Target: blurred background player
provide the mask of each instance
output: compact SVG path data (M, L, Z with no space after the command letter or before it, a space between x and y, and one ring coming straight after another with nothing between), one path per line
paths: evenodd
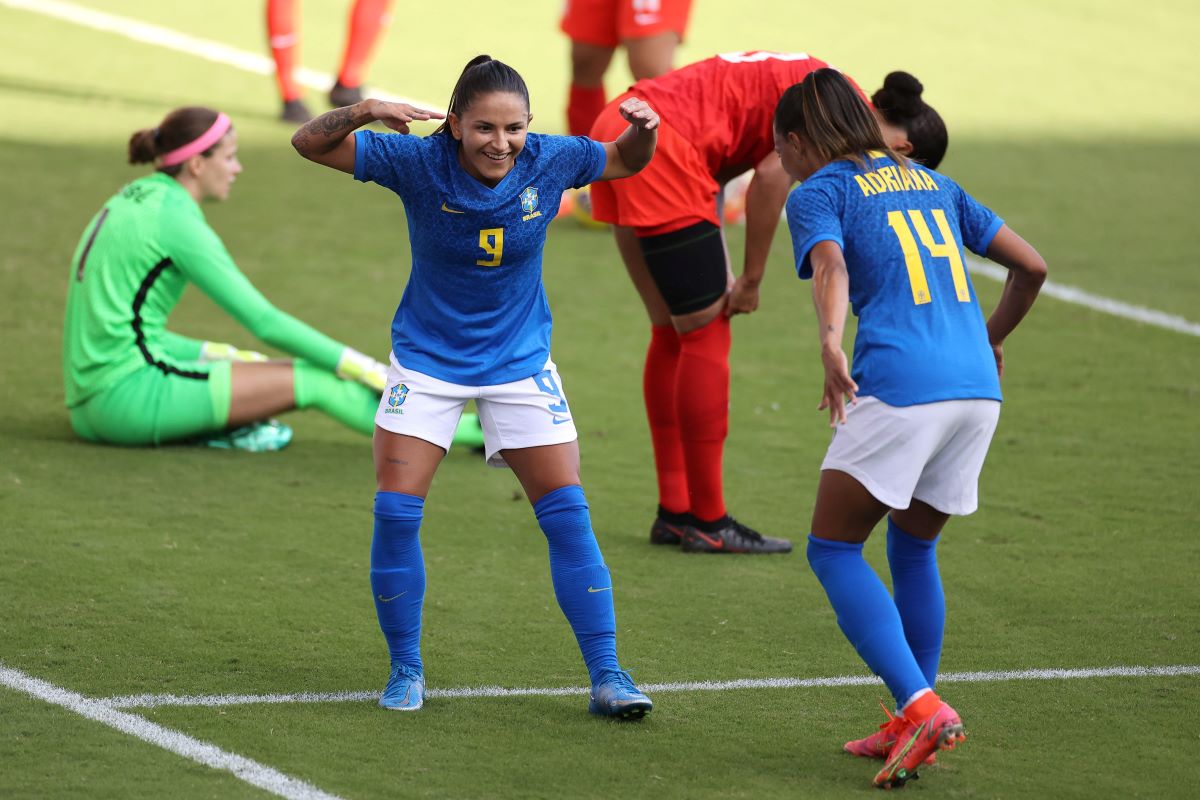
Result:
M571 40L571 82L567 107L568 132L572 135L587 135L595 119L606 105L604 78L618 44L625 47L630 71L636 80L657 77L672 69L674 53L685 32L692 0L567 0L560 28Z
M390 21L391 0L355 0L350 9L346 42L336 81L329 93L329 102L336 107L351 105L363 99L362 89L373 48ZM312 119L312 114L302 98L304 91L293 75L300 61L299 30L300 0L266 0L268 42L276 68L276 78L283 103L281 120L302 123Z
M630 91L646 98L663 116L659 144L653 163L632 179L592 186L593 214L597 220L613 223L616 244L653 325L644 371L644 397L654 450L659 497L658 515L651 528L652 544L681 544L686 552L767 553L791 551L789 541L765 537L728 515L723 494L723 447L728 432L730 316L755 311L769 251L792 179L784 171L774 150L771 113L784 91L827 63L806 54L753 51L714 56L650 80L639 81ZM874 97L881 110L904 105L904 113L889 110L888 137L894 149L936 165L946 150L946 131L935 111L924 105L916 119L887 83ZM747 192L745 253L741 276L733 280L717 205L720 189L726 181L753 168ZM621 125L614 108L629 94L616 98L600 115L591 131L592 138L610 137Z
M961 718L934 691L943 640L945 601L936 558L937 540L949 517L976 511L978 478L1000 413L1003 342L1032 307L1047 273L1045 263L1033 248L951 180L909 160L891 148L857 89L835 69L820 69L782 95L774 119L776 145L785 171L803 184L788 197L787 214L799 277L811 280L825 375L820 408L827 409L834 434L823 463L807 550L808 560L834 608L839 626L872 671L881 677L893 695L899 712L871 736L845 744L847 752L886 760L873 782L882 788L901 786L940 749L952 749L964 736ZM986 323L964 264L964 246L1010 270L999 301ZM894 598L862 556L863 545L877 523L888 516L887 550ZM852 374L842 347L848 305L858 317ZM909 77L904 88L919 99L920 85Z
M370 576L379 622L388 645L392 668L379 705L391 710L414 711L424 705L425 685L420 643L425 574L419 534L425 499L466 401L474 399L483 425L487 458L494 466L510 466L524 489L548 543L551 576L557 600L576 637L592 683L590 712L608 717L639 718L653 707L617 662L613 584L593 532L586 498L580 484L578 436L550 350L551 320L542 278L542 257L548 225L565 189L628 176L643 168L654 152L658 117L645 103L630 97L618 112L626 122L619 135L607 141L529 133L530 109L527 85L514 69L485 55L468 62L452 93L445 124L425 138L356 130L376 120L405 135L410 121L443 116L403 104L369 100L328 113L300 128L291 140L299 153L315 162L389 188L401 198L408 221L413 266L392 326L391 370L376 419L375 456L377 487Z
M227 116L207 107L185 107L170 112L156 128L134 132L129 143L129 163L155 163L156 171L129 184L109 199L85 229L72 260L65 319L63 360L66 400L74 432L90 441L123 445L155 445L251 426L213 443L253 450L279 449L291 440L291 429L274 423L254 425L288 409L315 407L364 435L373 432L375 409L387 375L385 366L323 334L273 306L238 269L217 234L207 225L199 203L226 200L242 167L237 158L237 134ZM267 361L265 356L228 345L188 338L166 330L167 318L188 284L194 284L261 341L299 357L297 361Z

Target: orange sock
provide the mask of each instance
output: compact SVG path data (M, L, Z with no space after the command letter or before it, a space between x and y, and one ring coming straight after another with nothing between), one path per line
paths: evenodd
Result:
M682 513L689 510L688 484L676 405L675 387L680 351L680 339L673 326L652 326L651 338L646 357L643 379L643 393L652 440L660 504L667 512Z
M604 108L606 104L605 90L603 86L595 88L582 87L572 84L570 88L567 110L568 131L570 135L587 135L596 119Z
M726 512L723 496L723 449L728 430L730 325L729 318L721 315L703 327L680 335L681 345L675 395L680 434L684 454L691 513L706 523L722 518Z
M914 725L918 725L929 719L939 708L942 702L939 696L931 690L921 693L917 698L910 701L902 710L903 716Z
M267 28L270 50L276 66L276 78L282 98L285 102L298 99L304 91L294 79L294 69L299 59L298 0L268 0L266 9L267 13Z
M349 32L337 81L343 86L358 87L364 83L368 63L373 49L380 35L390 21L389 12L392 0L356 0L351 11L349 23Z

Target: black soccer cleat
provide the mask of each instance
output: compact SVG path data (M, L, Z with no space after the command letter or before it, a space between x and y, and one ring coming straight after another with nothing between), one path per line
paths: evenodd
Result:
M312 120L313 116L303 100L299 99L295 99L283 102L282 111L280 117L282 121L302 124Z
M670 512L659 505L656 518L650 530L650 543L657 545L679 545L682 541L686 528L695 524L695 520L689 512Z
M343 85L339 80L331 89L329 95L329 102L334 108L338 108L353 105L363 100L364 98L361 87L351 87Z
M706 553L757 554L790 553L794 547L789 539L765 537L727 514L723 518L711 523L699 523L686 527L680 548L685 552L693 553L702 552Z

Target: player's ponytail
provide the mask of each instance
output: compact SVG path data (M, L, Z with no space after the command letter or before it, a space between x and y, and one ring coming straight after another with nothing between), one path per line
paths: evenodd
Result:
M907 72L897 71L887 75L882 88L873 94L872 103L888 123L904 129L913 148L909 157L934 170L944 157L948 144L948 133L944 122L938 113L922 99L923 86L917 78Z
M529 105L529 93L524 80L515 69L487 55L479 55L469 61L460 76L452 93L447 112L447 119L452 114L459 120L478 96L494 92L509 92L522 97L527 109ZM449 122L445 121L435 130L434 134L450 133Z
M825 164L845 157L865 167L865 153L874 150L883 151L898 164L906 165L907 161L885 144L880 128L870 109L854 87L839 71L828 67L811 72L802 82L787 88L777 105L774 121L775 130L783 134L795 133L816 149Z
M204 107L184 107L171 111L156 128L138 130L131 135L128 145L128 160L130 164L151 163L161 156L195 141L213 127L219 116L217 111ZM171 166L160 166L157 170L172 176L178 175L182 169L182 164ZM215 145L202 152L204 156L210 155Z

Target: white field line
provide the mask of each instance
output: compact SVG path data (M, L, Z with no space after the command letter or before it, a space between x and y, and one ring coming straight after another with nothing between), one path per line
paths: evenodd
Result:
M166 706L213 706L370 701L379 699L380 692L348 691L328 693L193 695L147 694L112 697L96 701L113 708L146 708ZM948 673L938 676L939 683L979 683L1038 680L1072 680L1112 677L1164 677L1200 675L1200 664L1151 667L1143 666L1059 669L1055 668L1006 671ZM639 688L648 693L667 693L671 692L838 687L882 684L875 676L848 675L819 678L777 678L644 684ZM586 695L589 689L576 687L520 688L482 686L428 690L428 697L453 699L534 696L546 697Z
M229 772L242 781L289 800L339 800L338 796L329 794L308 783L247 758L223 750L213 745L151 722L134 714L121 711L102 701L91 699L12 669L0 666L0 684L51 704L59 706L188 759L212 768Z
M1097 295L1084 290L1047 280L1040 291L1043 295L1122 318L1193 336L1200 336L1200 323L1196 323L1179 316ZM993 263L969 256L967 266L972 273L1004 282L1008 275L1008 270Z
M199 38L164 27L92 9L60 0L0 0L0 5L40 14L97 30L119 35L138 42L159 46L253 73L271 76L275 71L274 62L265 55L247 52L221 43ZM295 75L298 82L310 88L326 92L333 84L335 79L332 75L301 67L297 69ZM432 109L436 106L373 90L370 95L382 99ZM257 13L262 10L255 6Z

